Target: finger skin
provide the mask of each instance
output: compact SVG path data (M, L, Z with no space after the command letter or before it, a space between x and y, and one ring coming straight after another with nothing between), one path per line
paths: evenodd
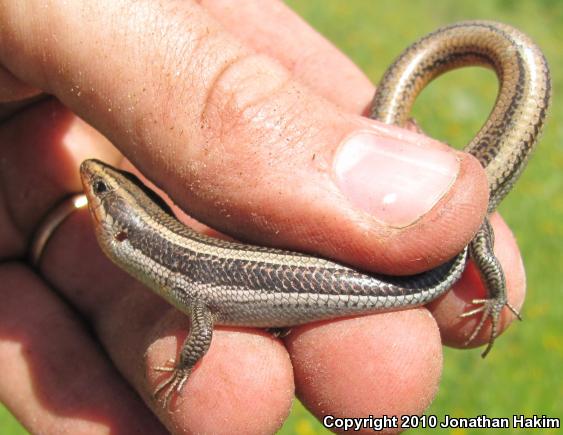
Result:
M40 93L38 89L32 87L24 83L4 68L0 67L0 106L9 103L30 98Z
M416 273L437 265L459 252L477 230L486 210L487 190L484 172L475 159L422 136L380 124L346 112L313 94L307 87L292 81L288 71L275 61L241 45L199 6L190 2L175 3L133 2L127 14L121 13L126 2L113 2L105 7L89 8L81 2L60 3L57 14L45 13L32 38L25 23L33 12L33 0L15 8L4 4L4 14L11 18L1 30L3 39L11 42L10 47L0 47L0 59L14 75L56 96L114 142L137 167L197 219L237 238L334 258L368 270L394 274ZM341 142L362 130L384 142L393 137L399 141L457 156L460 171L452 185L431 210L411 224L399 227L383 225L379 219L357 207L337 184L332 166ZM87 13L90 19L83 23L69 18ZM158 38L146 30L157 28L165 36ZM148 72L130 66L139 64L146 65ZM46 51L52 54L46 60L41 55ZM57 28L66 30L54 37Z
M275 0L253 0L234 3L228 0L205 0L200 3L210 14L234 35L258 52L269 56L277 60L291 72L293 78L304 84L315 93L322 96L346 111L350 113L362 114L373 99L374 86L361 70L347 57L282 2Z
M292 357L298 394L311 411L321 419L327 415L341 417L360 416L419 415L431 402L437 391L442 365L442 354L438 328L432 316L423 308L392 313L339 320L299 328L285 340Z
M28 267L14 262L1 264L0 269L0 293L2 297L0 312L0 399L32 433L109 433L166 433L162 426L125 382L105 355L96 345L80 320Z

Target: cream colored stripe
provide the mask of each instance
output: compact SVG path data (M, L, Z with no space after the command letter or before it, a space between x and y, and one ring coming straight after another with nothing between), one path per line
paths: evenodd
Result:
M249 250L240 250L233 248L212 245L192 239L176 233L166 226L156 220L144 209L138 205L139 201L129 191L124 191L122 195L130 198L125 198L128 203L135 204L137 211L141 216L147 227L167 240L171 243L194 252L206 255L212 255L223 258L255 262L263 262L275 265L283 265L299 267L319 267L334 270L343 270L350 269L344 266L327 260L309 256L301 256L272 252L265 252Z

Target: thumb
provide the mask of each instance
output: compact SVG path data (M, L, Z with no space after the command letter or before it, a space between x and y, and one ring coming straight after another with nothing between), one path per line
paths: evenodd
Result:
M345 113L290 79L288 72L273 59L256 54L233 38L195 2L123 1L65 2L54 8L39 8L31 1L5 3L0 11L0 60L4 68L22 82L53 94L110 139L145 174L194 217L240 239L318 254L378 272L395 274L414 273L435 266L459 252L471 238L485 215L487 199L486 177L476 159L423 136Z

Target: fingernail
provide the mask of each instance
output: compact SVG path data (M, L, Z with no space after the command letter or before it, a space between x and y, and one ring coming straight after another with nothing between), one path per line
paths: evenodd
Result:
M334 162L334 171L337 184L343 193L354 206L368 213L386 225L399 228L410 225L431 210L434 206L449 190L456 178L459 171L459 162L454 151L445 150L440 147L427 146L428 140L421 138L420 142L410 142L363 131L346 138L337 151Z

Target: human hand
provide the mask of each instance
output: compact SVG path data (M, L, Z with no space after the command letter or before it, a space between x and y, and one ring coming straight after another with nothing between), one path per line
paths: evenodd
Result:
M238 3L211 1L198 6L190 2L100 2L93 6L28 1L1 6L0 59L5 70L0 78L5 114L1 135L3 167L2 242L1 366L0 398L30 430L50 432L63 425L73 432L85 427L90 433L108 426L117 430L156 433L162 429L152 412L172 431L273 432L287 416L294 390L315 415L365 416L421 413L435 394L441 370L441 333L448 344L460 346L477 319L458 319L470 301L484 292L470 268L455 290L433 304L433 318L423 308L297 327L283 343L259 330L219 327L209 352L195 370L172 410L164 410L151 396L162 375L152 370L174 356L188 328L184 317L109 263L96 246L88 214L76 212L56 231L45 250L38 276L24 259L31 235L48 209L68 193L80 190L77 167L82 160L92 156L119 165L121 156L97 131L103 133L145 174L194 217L241 239L314 253L367 269L390 274L415 273L435 266L463 249L480 223L486 210L486 180L476 160L421 136L358 117L372 99L373 87L349 61L276 1L265 7L263 2ZM418 158L449 169L450 181L430 176L428 184L416 183L391 210L380 208L382 194L397 188L376 175L385 170L403 170L408 180L417 180ZM507 275L511 302L518 307L522 304L524 284L522 267L510 231L495 217L496 249ZM351 160L342 143L356 132L369 132L371 150L353 170L342 169ZM380 161L383 146L400 146L416 160L412 165L399 167L396 155ZM57 100L29 101L39 90L55 96ZM484 330L476 344L489 339ZM75 117L82 116L97 132ZM436 203L420 201L434 195Z

